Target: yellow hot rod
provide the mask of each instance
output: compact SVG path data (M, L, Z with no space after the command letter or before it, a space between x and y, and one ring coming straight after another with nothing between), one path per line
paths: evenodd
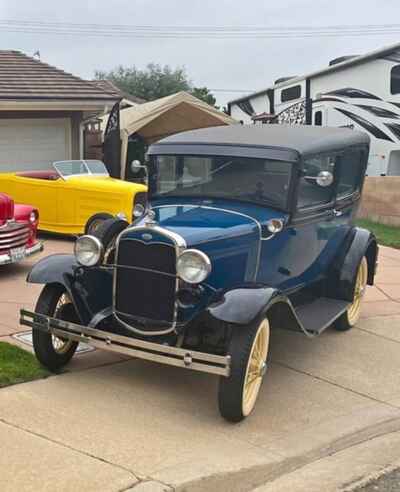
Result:
M140 203L144 204L146 200L147 188L143 184L131 183L110 177L108 172L103 162L94 160L55 161L52 170L11 173L0 173L0 191L10 194L17 202L30 204L39 210L40 216L39 230L67 234L79 234L93 232L101 222L110 217L117 216L131 221L134 206Z

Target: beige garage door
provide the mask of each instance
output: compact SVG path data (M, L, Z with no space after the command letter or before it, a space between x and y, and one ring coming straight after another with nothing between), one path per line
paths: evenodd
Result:
M0 119L0 172L47 169L51 167L51 163L58 160L71 159L71 131L70 120L67 118L55 118L53 119Z

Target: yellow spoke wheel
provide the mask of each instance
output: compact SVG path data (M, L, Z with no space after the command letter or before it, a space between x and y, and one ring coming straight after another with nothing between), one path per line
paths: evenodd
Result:
M345 313L338 318L334 324L335 328L340 331L345 331L350 329L358 322L361 312L362 299L365 293L368 277L368 266L366 257L363 257L358 269L354 286L353 300Z
M270 335L270 328L268 320L265 318L248 326L236 326L232 328L232 336L229 351L231 358L231 374L228 378L220 377L219 394L219 407L221 415L226 419L233 422L237 422L248 416L254 409L263 379L267 369L267 359Z

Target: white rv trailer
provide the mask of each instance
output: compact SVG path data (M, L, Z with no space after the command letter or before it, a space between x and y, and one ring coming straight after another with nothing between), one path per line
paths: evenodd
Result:
M390 175L400 175L400 43L380 49L361 56L342 57L331 61L328 67L301 77L287 77L277 80L274 86L228 103L228 112L234 118L245 123L279 123L329 126L365 130L371 138L370 158L367 172L369 176Z

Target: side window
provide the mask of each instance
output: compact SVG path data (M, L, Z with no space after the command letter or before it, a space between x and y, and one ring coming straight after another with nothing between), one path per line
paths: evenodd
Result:
M397 65L392 68L391 73L391 94L400 94L400 65Z
M313 207L326 204L332 202L333 196L334 184L327 186L320 186L317 182L317 178L320 173L324 171L328 171L334 175L335 169L335 164L336 156L327 155L310 158L304 161L303 166L304 175L300 179L298 195L298 209L304 209L309 207Z
M297 85L288 88L281 91L281 102L287 102L292 100L299 99L301 96L301 85Z
M351 150L346 152L338 158L338 173L337 196L339 200L347 197L359 190L361 178L361 162L363 155L361 150Z
M314 117L314 125L317 126L322 126L322 111L316 111Z

